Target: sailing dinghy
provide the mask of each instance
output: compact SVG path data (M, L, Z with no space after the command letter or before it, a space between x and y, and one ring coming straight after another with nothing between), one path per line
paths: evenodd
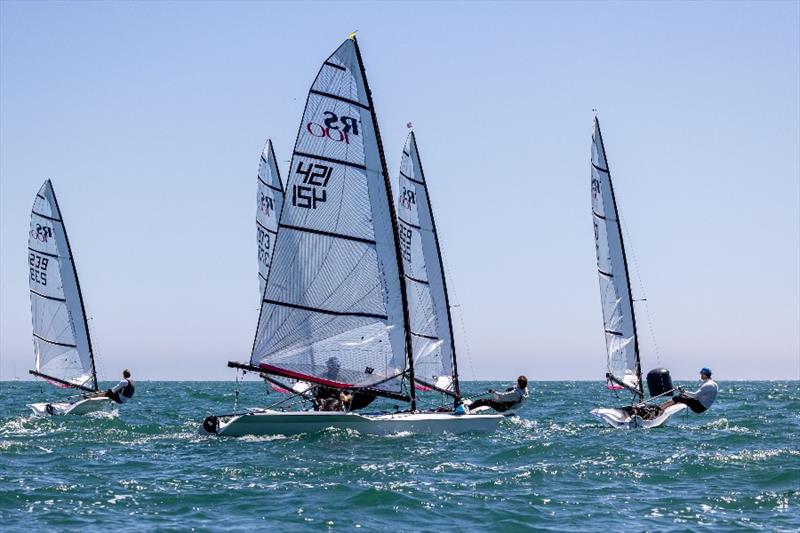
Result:
M309 92L287 177L286 198L280 215L277 237L263 294L258 329L249 364L229 362L229 366L255 372L274 384L286 380L310 384L314 388L297 396L311 399L316 388L409 402L409 411L369 414L352 411L308 411L265 409L206 417L201 432L230 436L309 433L332 427L373 434L484 431L494 431L503 415L457 415L452 412L418 412L416 384L440 388L434 381L445 376L448 382L438 381L442 389L454 393L457 381L444 371L426 372L417 379L405 279L395 212L376 116L358 45L353 35L324 61ZM450 357L452 350L431 339L440 356ZM421 360L427 360L430 351L423 349ZM431 337L441 335L438 327Z
M28 245L29 279L35 358L35 369L28 372L56 386L74 388L84 392L84 398L76 401L28 404L35 414L41 416L74 414L81 415L105 409L112 403L108 398L87 396L98 391L94 355L79 282L62 215L50 180L46 180L37 194L33 205Z
M645 401L643 387L640 354L629 272L617 206L598 119L595 117L592 142L591 165L591 184L592 212L607 354L607 389L614 391L629 391L633 396L632 406L620 408L595 408L591 413L610 426L618 429L659 427L674 415L686 409L684 404L676 404L663 411L653 403L653 399L665 396L674 390L669 372L664 369L656 369L650 372L647 377L650 400Z

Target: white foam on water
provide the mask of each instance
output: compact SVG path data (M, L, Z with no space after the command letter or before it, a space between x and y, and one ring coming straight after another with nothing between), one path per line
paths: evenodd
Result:
M290 439L286 435L279 434L275 435L245 435L238 438L239 441L252 443L277 441Z

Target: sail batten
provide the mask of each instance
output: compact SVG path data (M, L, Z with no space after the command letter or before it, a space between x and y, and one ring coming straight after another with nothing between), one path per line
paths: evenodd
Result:
M409 311L409 323L417 382L428 388L447 391L456 398L460 395L451 317L440 249L431 205L414 132L410 132L404 147L399 174L399 193L397 201L397 213Z
M286 180L285 199L280 216L272 264L262 296L261 315L250 364L272 373L315 383L340 383L352 388L377 387L385 391L400 393L409 362L406 356L407 335L400 263L398 258L391 195L374 111L356 42L349 38L323 63L309 91Z
M31 213L31 223L28 248L29 283L33 330L32 335L35 354L35 370L30 372L57 384L97 391L97 381L93 350L81 290L62 215L50 180L46 180L37 194Z
M595 117L591 157L591 188L593 223L596 245L597 263L607 350L607 375L610 384L627 388L642 396L641 367L635 316L626 256L616 201L599 125L599 121Z

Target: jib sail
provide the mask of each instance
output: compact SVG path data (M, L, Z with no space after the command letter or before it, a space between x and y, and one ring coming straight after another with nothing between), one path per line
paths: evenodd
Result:
M56 384L96 390L97 382L92 347L79 282L64 223L51 182L47 180L42 186L35 199L32 211L28 247L29 280L35 357L35 374L45 378Z
M641 372L635 319L626 257L614 192L598 120L595 117L591 158L591 182L592 214L596 247L598 271L608 360L608 386L613 389L626 388L642 396Z

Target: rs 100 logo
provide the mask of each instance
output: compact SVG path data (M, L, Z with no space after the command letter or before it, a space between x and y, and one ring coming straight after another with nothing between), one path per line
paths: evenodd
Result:
M360 136L357 118L346 116L339 116L330 110L323 113L324 117L322 125L316 122L308 122L306 128L309 134L315 137L322 138L326 138L336 142L350 143L350 135Z
M49 239L53 237L53 231L51 227L40 224L36 224L34 229L31 230L30 233L31 238L38 240L44 243L48 242Z

